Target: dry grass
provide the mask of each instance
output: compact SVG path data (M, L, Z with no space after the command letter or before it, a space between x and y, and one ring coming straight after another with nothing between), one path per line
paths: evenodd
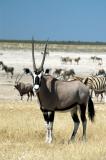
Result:
M32 67L32 62L28 60L31 57L30 52L25 45L25 50L18 50L18 46L17 48L14 44L9 48L13 47L14 50L8 50L9 46L8 47L6 43L1 46L1 49L5 48L5 50L1 50L2 55L1 56L1 60L5 62L8 65L14 65L15 69L15 75L12 80L5 79L7 77L4 72L0 70L0 160L106 160L106 105L96 105L96 117L94 125L88 119L87 136L87 142L85 143L81 141L82 132L82 128L81 124L76 137L76 142L68 144L67 142L68 138L72 132L73 127L73 123L69 113L56 113L54 125L54 140L52 144L45 144L45 129L43 117L41 112L39 108L35 102L26 102L24 98L23 102L19 101L21 96L18 96L18 91L14 90L13 85L15 82L17 74L22 72L23 67ZM86 52L91 51L95 51L91 55L100 51L106 51L106 46L76 46L72 45L64 46L59 45L59 46L52 45L48 47L52 50L59 50L61 49L70 51L84 51ZM89 63L87 58L78 67L81 73L85 72L86 62ZM52 68L56 68L54 60L49 62L50 66L53 64ZM89 62L91 66L95 68L93 62ZM25 60L26 53L29 58ZM90 71L90 67L87 67L87 73L89 69ZM25 82L30 79L25 78ZM104 67L106 66L104 60ZM15 53L15 48L17 49ZM30 49L31 46L28 47ZM36 48L40 48L36 46ZM103 53L99 53L100 55ZM54 54L53 60L55 56ZM60 57L56 57L56 59Z
M67 159L76 160L105 160L106 158L106 106L104 105L99 106L95 106L96 108L96 116L95 123L93 124L89 121L88 120L87 137L87 141L86 143L81 141L82 131L82 127L79 128L78 133L76 137L76 141L75 142L68 145L67 141L71 131L72 133L73 124L69 113L56 113L54 125L54 140L52 144L46 144L44 143L45 137L45 128L43 119L42 114L37 105L35 105L35 102L31 102L9 101L0 101L0 160L54 160L58 159L63 160L69 160Z

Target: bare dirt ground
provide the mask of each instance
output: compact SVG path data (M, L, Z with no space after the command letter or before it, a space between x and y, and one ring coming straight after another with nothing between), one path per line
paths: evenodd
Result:
M56 113L55 121L54 126L54 142L50 145L44 143L45 137L45 130L44 123L41 111L39 110L39 106L36 100L36 97L34 97L32 103L31 101L27 102L25 96L23 101L20 100L19 92L14 89L14 84L18 73L22 73L24 67L31 68L32 70L32 59L30 50L22 51L24 50L0 50L0 61L3 61L6 65L10 66L14 66L15 70L14 75L12 79L5 74L5 72L0 69L0 160L42 160L40 159L47 160L69 160L67 159L76 160L106 160L106 103L99 104L95 103L96 117L93 125L88 119L87 138L87 143L81 141L82 131L81 123L77 134L75 143L67 144L68 137L70 136L70 132L72 132L73 127L73 123L70 119L70 113ZM47 56L45 63L45 68L52 68L52 73L55 68L61 67L67 69L73 68L77 75L84 75L84 76L96 73L99 68L106 68L106 53L79 53L51 52L49 56ZM61 63L61 56L69 56L73 58L80 56L81 60L78 66L74 61L71 66L69 63L65 65ZM95 55L103 59L103 65L101 66L98 65L98 61L93 63L90 57ZM39 67L42 56L40 52L36 52L36 62ZM32 82L31 77L29 76L24 76L22 79L23 82Z

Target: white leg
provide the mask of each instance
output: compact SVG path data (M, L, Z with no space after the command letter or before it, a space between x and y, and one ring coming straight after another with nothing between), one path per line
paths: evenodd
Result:
M53 123L51 122L47 123L46 124L47 131L46 134L46 141L44 142L48 143L51 143L53 139L52 133Z
M43 112L43 114L46 124L46 130L47 128L46 135L46 143L51 143L53 139L52 132L53 128L54 116L54 112L49 112L45 111L47 112Z
M104 94L104 101L106 104L106 94Z

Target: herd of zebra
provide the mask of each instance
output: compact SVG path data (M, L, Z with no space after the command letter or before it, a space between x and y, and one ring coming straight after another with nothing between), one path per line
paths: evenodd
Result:
M80 60L82 59L79 57L75 58L71 58L68 56L66 57L61 57L61 62L65 64L70 63L71 65L73 61L74 62L78 65ZM103 63L102 58L100 57L95 56L91 56L90 58L93 62L97 62L99 64L97 65L102 65Z
M71 65L73 60L74 61L76 61L74 62L78 65L81 58L79 57L73 59L69 57L61 57L62 64L63 63L68 63L68 61Z
M73 80L78 80L84 83L89 87L91 94L91 96L94 91L96 98L97 96L97 102L98 100L99 95L101 95L101 100L99 101L102 101L104 96L102 96L106 94L106 73L104 69L100 69L96 75L94 76L95 75L85 77L77 76L74 70L75 69L64 70L66 69L56 68L52 74L55 77L60 80L70 81ZM32 100L32 98L33 94L34 95L32 87L32 84L28 83L28 84L23 83L25 82L16 82L15 80L15 87L19 92L21 97L21 101L23 99L23 95L27 94L28 98L28 101L30 96ZM0 62L0 66L2 66L2 71L3 69L6 73L8 78L8 74L10 73L12 79L14 72L14 67L10 67L6 65L1 61ZM65 63L70 62L72 65L72 60L73 60L78 64L81 59L80 57L72 59L73 58L67 57L61 57L62 64L63 63ZM97 57L95 56L91 56L91 60L96 61L102 62L102 58ZM45 75L47 75L51 74L51 69L49 68L48 67L45 71Z

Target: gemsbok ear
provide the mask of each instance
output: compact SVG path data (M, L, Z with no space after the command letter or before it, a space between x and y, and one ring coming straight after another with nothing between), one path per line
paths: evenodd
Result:
M32 73L29 68L25 68L23 69L25 74L31 73L32 75Z

